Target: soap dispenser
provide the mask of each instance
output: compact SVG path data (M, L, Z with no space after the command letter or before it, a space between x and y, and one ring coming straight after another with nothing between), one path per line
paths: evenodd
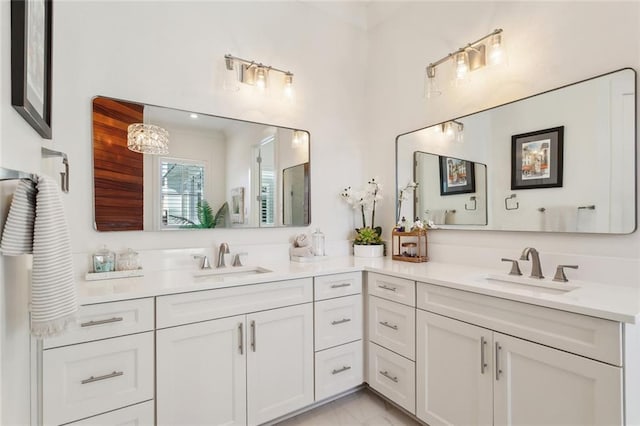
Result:
M312 235L312 249L314 256L325 256L325 235L321 232L319 228L316 228L316 231Z

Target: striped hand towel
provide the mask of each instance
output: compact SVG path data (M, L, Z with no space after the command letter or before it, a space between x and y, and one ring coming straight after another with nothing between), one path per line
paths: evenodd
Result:
M5 224L0 245L0 251L5 255L14 256L33 253L33 233L35 216L36 190L34 182L30 180L21 180L18 185L14 194L10 208L7 220Z
M42 338L52 336L63 332L68 323L75 321L75 315L78 309L77 304L69 232L57 183L53 180L45 176L39 176L37 186L35 222L33 232L33 265L31 289L31 329L32 335Z

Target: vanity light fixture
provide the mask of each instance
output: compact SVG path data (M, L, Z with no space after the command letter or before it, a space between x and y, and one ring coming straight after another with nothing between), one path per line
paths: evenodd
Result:
M135 123L128 126L128 139L127 146L129 150L143 154L164 155L169 154L168 146L169 138L169 134L167 130L161 127L155 125L142 123Z
M191 119L196 119L198 118L198 114L194 113L190 113L190 115L189 115Z
M466 45L436 61L429 64L426 68L425 97L430 98L437 96L441 93L436 83L436 67L448 61L453 61L454 65L455 76L454 81L461 81L465 79L470 71L474 71L483 67L488 63L492 65L504 62L505 58L502 33L503 29L497 29L489 34L473 42Z
M282 84L283 94L285 98L292 99L294 94L293 87L293 73L267 65L253 61L246 60L226 53L225 58L226 69L233 72L238 66L236 75L239 82L255 86L262 90L266 90L269 85L269 75L273 72L283 75Z

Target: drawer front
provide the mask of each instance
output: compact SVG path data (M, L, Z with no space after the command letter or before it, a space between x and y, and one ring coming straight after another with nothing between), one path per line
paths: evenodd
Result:
M315 353L315 395L317 401L336 395L360 385L363 383L363 344L361 340Z
M415 309L410 307L378 298L374 296L369 296L369 307L368 305L369 326L368 331L370 340L384 347L410 359L415 361Z
M367 275L367 284L368 294L373 295L407 305L411 306L415 306L415 282L410 280L369 272Z
M418 308L457 319L507 334L619 366L622 366L622 329L620 323L579 314L463 291L425 283L418 283Z
M157 315L156 324L157 328L163 328L252 312L305 303L312 301L313 293L312 278L299 279L266 283L179 294L156 297L156 309Z
M62 424L141 402L153 399L154 391L154 341L153 332L138 334L52 349L43 351L43 419L45 424Z
M314 277L314 300L321 300L362 293L362 272L354 272L348 273Z
M76 422L70 424L70 426L150 426L154 425L154 405L153 401L148 401L143 403L124 408L100 415L96 416Z
M370 342L369 347L368 378L369 384L372 388L396 403L411 413L415 415L415 363L375 344Z
M358 294L356 295L321 301L315 303L315 350L317 351L357 340L362 339L362 320L363 316L362 311L362 295Z
M45 349L72 344L114 337L153 330L154 326L154 302L152 298L139 299L79 306L78 319L75 323L68 326L67 331L62 336L44 339L43 345Z

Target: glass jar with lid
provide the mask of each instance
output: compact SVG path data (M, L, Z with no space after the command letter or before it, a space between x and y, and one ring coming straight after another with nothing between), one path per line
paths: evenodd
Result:
M135 270L140 269L139 254L130 248L122 252L118 253L117 262L117 271L124 271Z
M115 252L111 251L104 246L92 255L94 272L98 273L103 272L111 272L115 270Z

